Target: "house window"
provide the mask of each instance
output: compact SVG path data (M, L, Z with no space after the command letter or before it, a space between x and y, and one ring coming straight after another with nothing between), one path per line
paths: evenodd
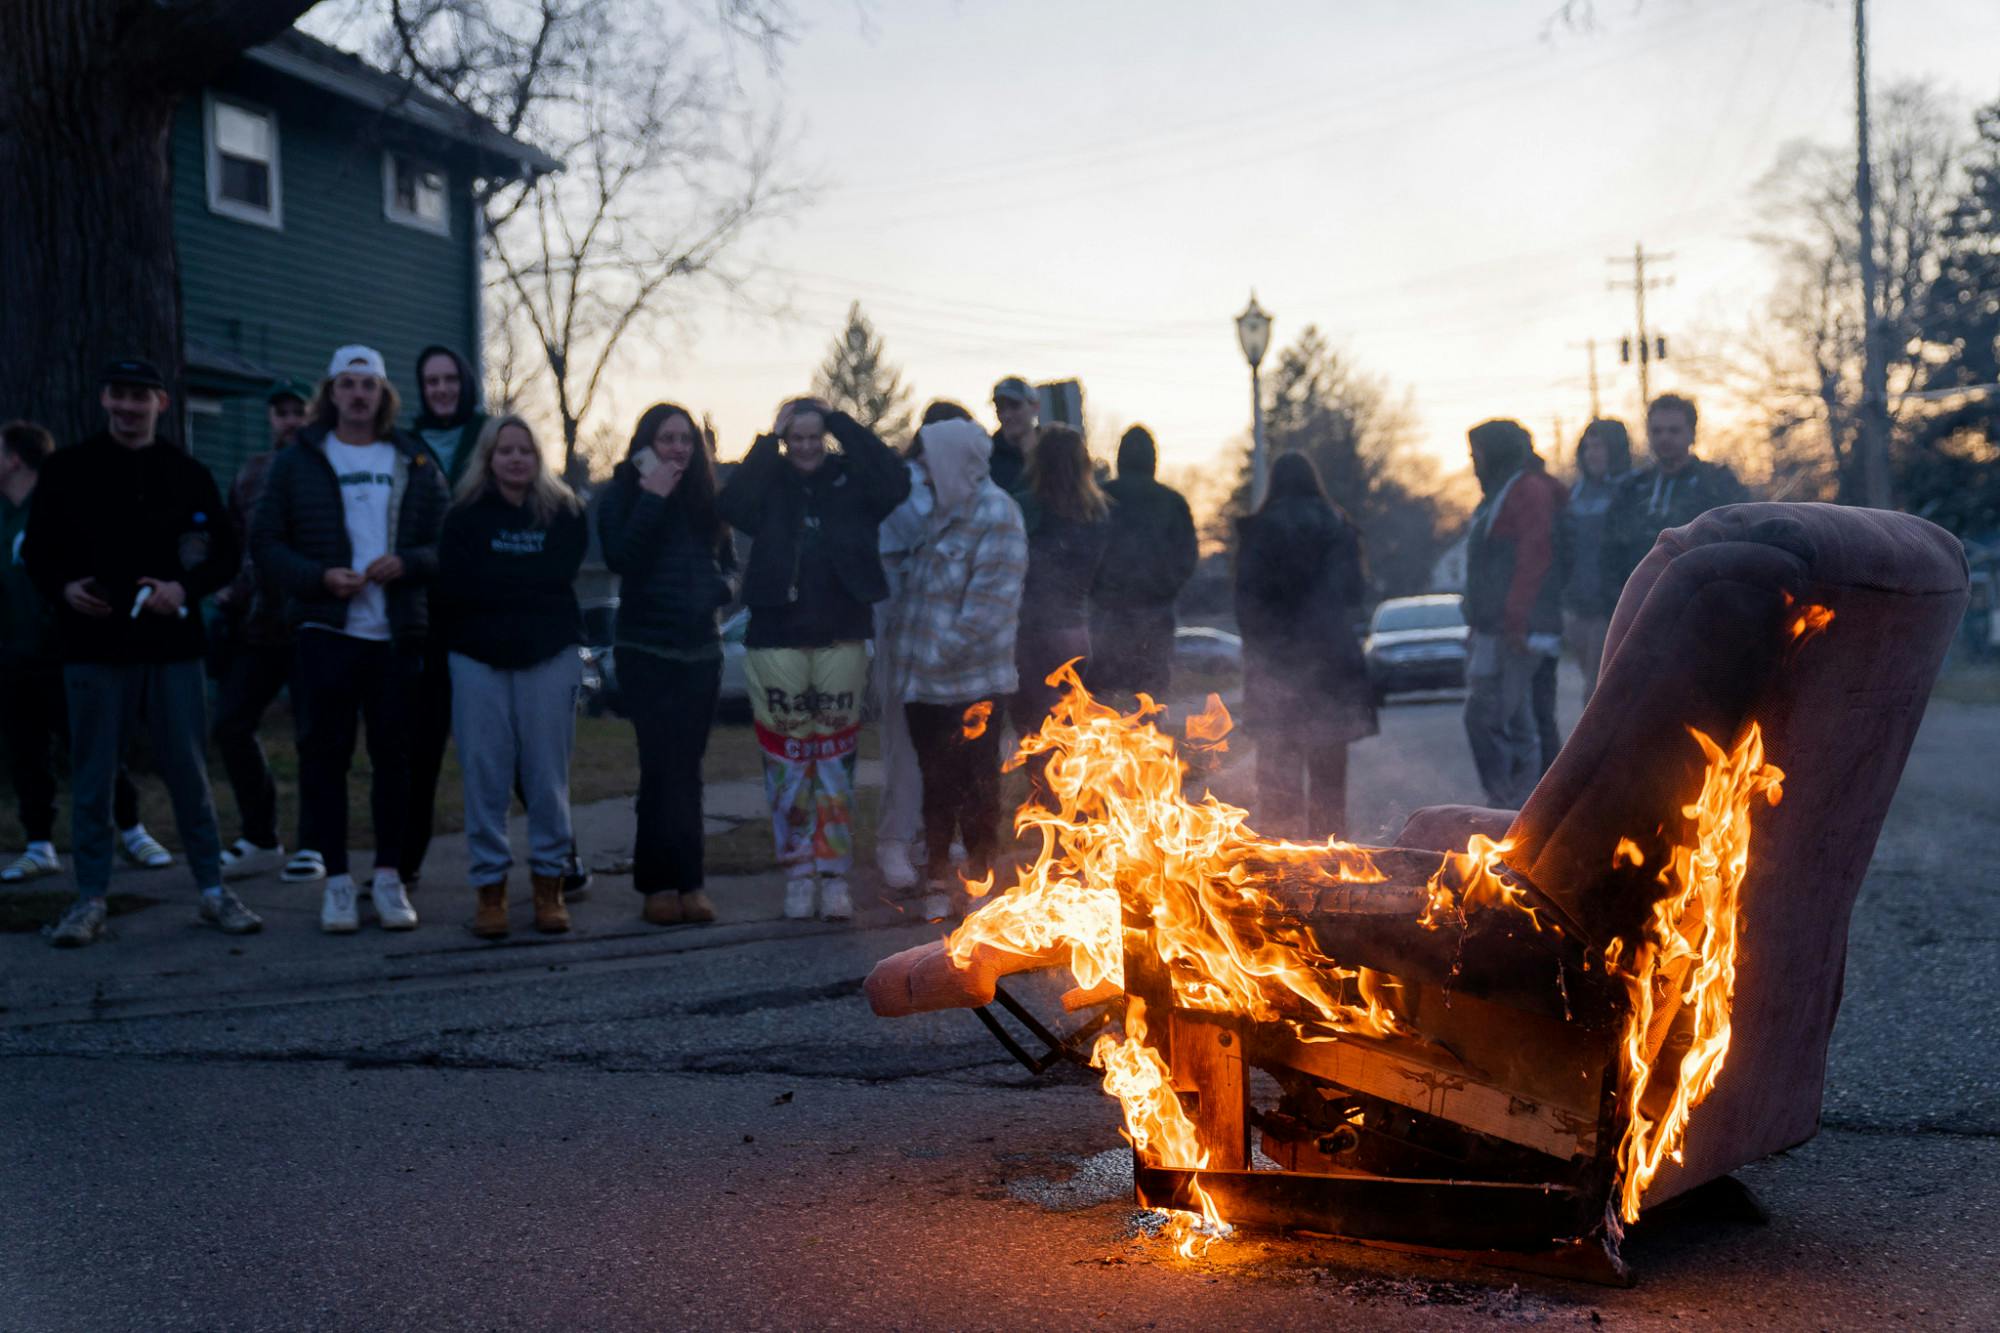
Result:
M275 228L282 226L278 123L273 112L234 101L210 96L206 108L206 141L208 198L211 212Z
M220 399L201 395L191 395L185 400L184 417L184 444L190 453L213 442L211 437L219 433L225 406Z
M385 154L384 169L385 214L391 221L444 235L449 233L448 178L443 170L419 159L397 152Z

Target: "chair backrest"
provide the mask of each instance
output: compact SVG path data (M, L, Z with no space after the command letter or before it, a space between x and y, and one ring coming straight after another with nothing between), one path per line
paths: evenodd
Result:
M1634 939L1660 890L1653 877L1669 844L1683 839L1677 811L1697 790L1706 761L1686 729L1697 727L1726 748L1752 719L1763 727L1767 759L1785 772L1783 801L1754 813L1750 866L1743 890L1731 1045L1720 1081L1690 1125L1682 1163L1664 1170L1647 1197L1652 1203L1811 1136L1817 1127L1828 1044L1841 993L1849 915L1944 656L1968 601L1964 548L1949 532L1909 515L1822 505L1758 503L1725 507L1665 533L1625 587L1611 627L1598 686L1567 745L1514 821L1512 863L1535 883L1587 943L1601 949L1614 935ZM1787 627L1808 604L1830 608L1835 618L1823 634L1795 641ZM1646 870L1611 868L1619 838L1632 837L1648 855Z

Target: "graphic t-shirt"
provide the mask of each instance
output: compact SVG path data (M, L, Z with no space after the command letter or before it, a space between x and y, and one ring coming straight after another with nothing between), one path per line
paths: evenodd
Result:
M391 508L396 452L391 444L348 445L329 436L324 445L326 456L336 475L343 499L346 527L352 549L351 568L362 573L377 558L391 552ZM345 632L353 637L384 642L391 637L384 586L371 582L349 600Z

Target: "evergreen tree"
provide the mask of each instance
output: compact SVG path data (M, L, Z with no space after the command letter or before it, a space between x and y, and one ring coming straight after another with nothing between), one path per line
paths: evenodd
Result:
M814 379L814 394L892 442L910 433L910 392L898 369L885 360L883 341L856 301L850 306L846 327L832 343Z
M1448 515L1436 496L1435 466L1413 448L1413 423L1407 402L1395 402L1383 382L1360 373L1335 351L1316 327L1308 326L1294 345L1281 351L1265 382L1266 442L1270 461L1287 452L1303 452L1313 461L1329 499L1345 511L1361 532L1374 591L1383 597L1425 591L1435 560L1444 547ZM1240 515L1250 510L1250 465L1247 453L1227 513Z

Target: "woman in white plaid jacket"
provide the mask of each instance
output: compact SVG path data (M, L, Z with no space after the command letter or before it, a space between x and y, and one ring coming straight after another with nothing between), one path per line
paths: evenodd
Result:
M893 620L897 684L922 777L922 810L930 876L922 907L926 920L945 920L956 908L949 850L955 834L967 850L967 878L983 880L991 869L998 845L1000 755L998 717L1018 681L1014 661L1018 614L1029 555L1020 507L989 478L991 439L974 422L948 419L924 427L919 436L922 479L935 495L927 541L910 559Z

